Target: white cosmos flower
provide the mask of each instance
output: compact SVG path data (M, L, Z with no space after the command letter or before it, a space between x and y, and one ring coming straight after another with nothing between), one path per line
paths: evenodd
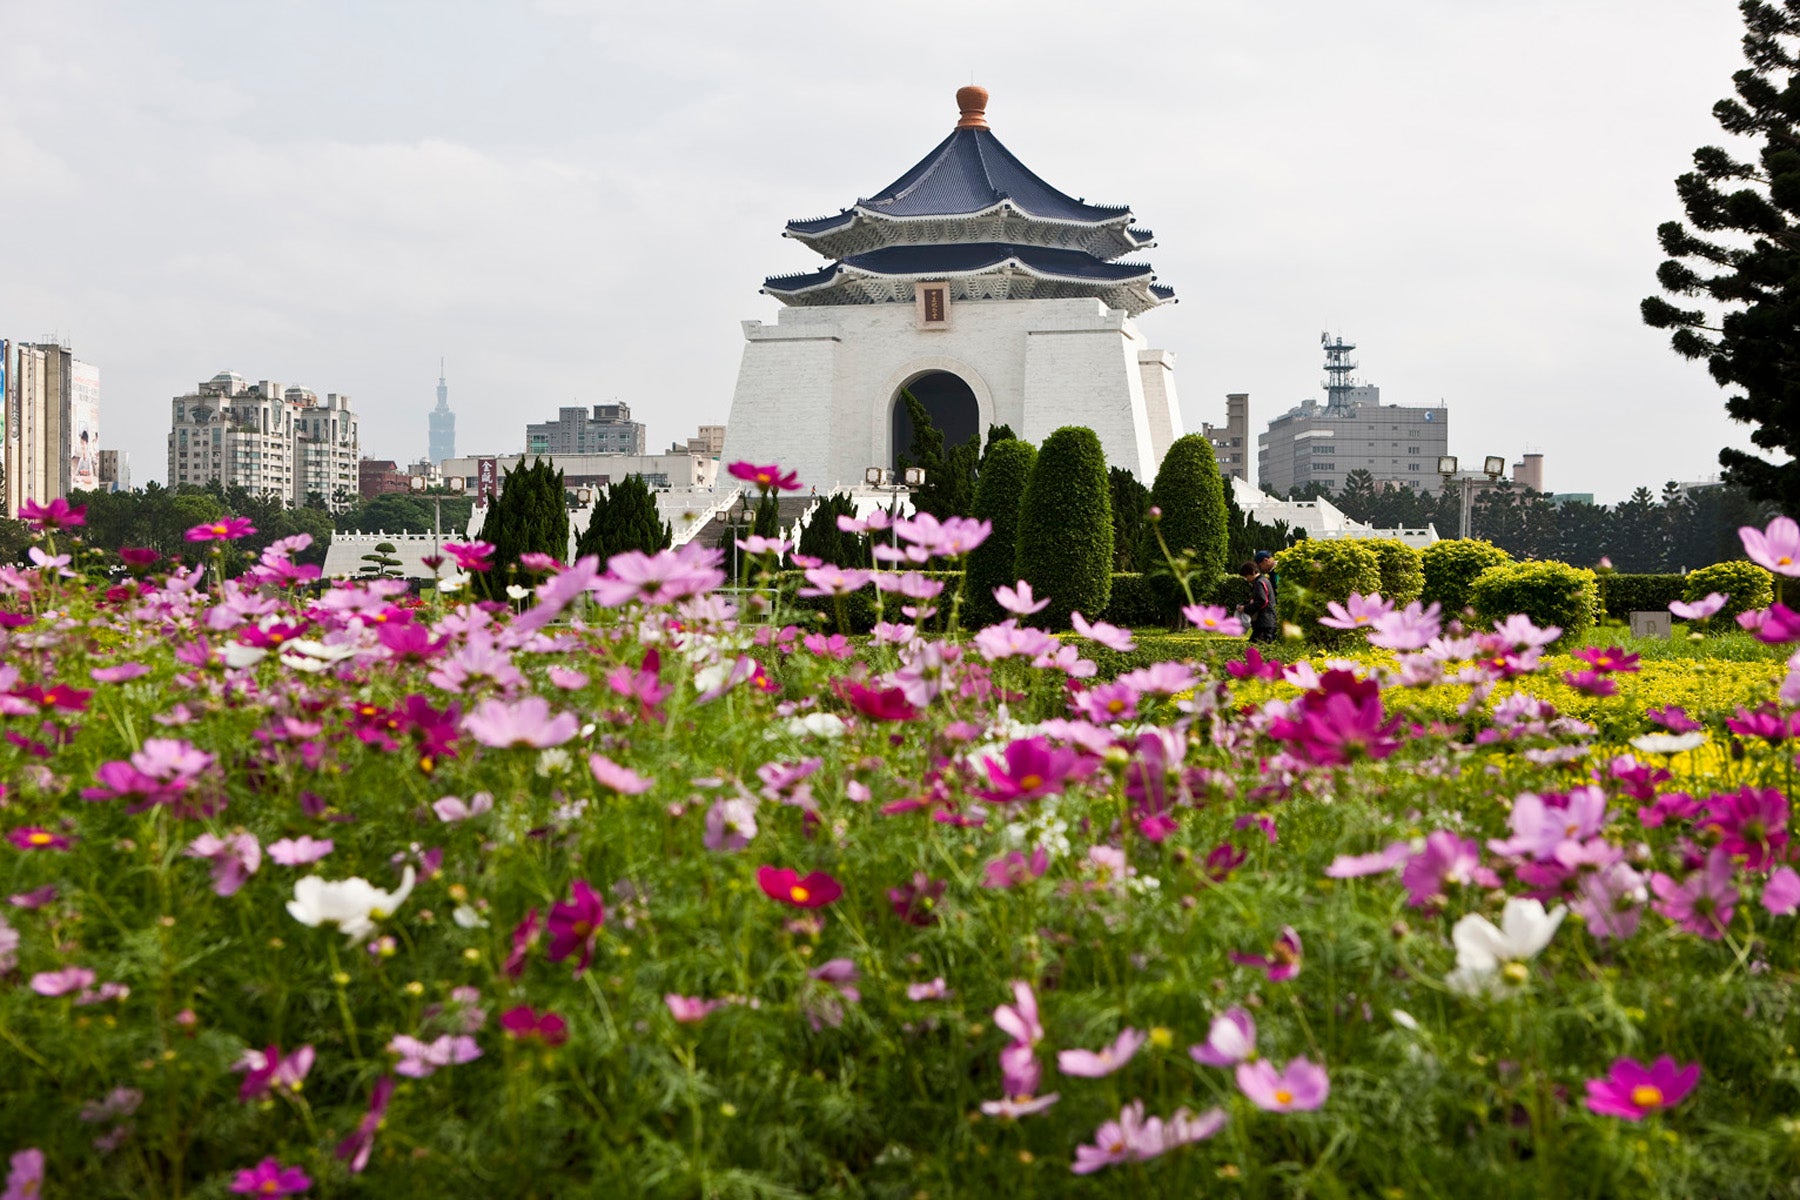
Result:
M357 647L346 645L328 645L312 639L297 639L285 644L280 655L280 661L289 668L309 673L318 673L326 670L331 666L358 653Z
M509 585L506 589L506 595L513 600L522 600L531 595L531 590L527 588L516 585Z
M1645 753L1659 753L1672 754L1694 750L1707 742L1707 734L1703 731L1693 731L1684 734L1664 733L1650 733L1631 739L1629 744L1634 748Z
M843 736L847 728L846 723L833 713L813 712L789 719L786 732L795 737L804 737L809 736L827 739L834 739Z
M1446 984L1456 991L1473 996L1493 992L1503 969L1534 959L1550 942L1566 914L1566 908L1560 905L1548 913L1540 900L1515 898L1508 900L1503 910L1500 928L1478 914L1467 914L1453 926L1452 939L1457 955L1457 967L1446 978Z
M251 646L238 642L228 642L221 649L221 658L228 669L242 669L253 666L267 656L268 651L262 648Z
M333 923L349 937L352 945L360 944L375 931L376 922L391 915L410 895L415 883L415 870L410 864L404 868L402 881L398 890L391 893L380 890L359 876L332 882L313 874L295 883L294 899L285 906L295 919L310 927Z

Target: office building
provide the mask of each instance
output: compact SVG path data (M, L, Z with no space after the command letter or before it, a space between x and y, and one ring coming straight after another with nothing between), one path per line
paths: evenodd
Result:
M75 491L95 491L101 488L99 434L100 379L98 367L75 358L69 347L54 343L16 344L0 341L0 364L6 415L4 438L5 504L7 514L16 514L24 501L44 503Z
M556 421L527 424L526 452L558 458L580 454L614 454L643 455L646 447L646 429L643 424L632 420L630 406L620 403L592 406L591 417L588 408L577 406L560 408Z

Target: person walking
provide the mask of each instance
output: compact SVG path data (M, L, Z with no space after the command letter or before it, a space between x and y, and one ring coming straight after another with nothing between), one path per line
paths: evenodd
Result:
M1240 612L1249 626L1249 639L1252 643L1275 641L1277 626L1274 585L1269 575L1260 569L1260 564L1254 560L1241 565L1239 572L1249 587L1250 599Z

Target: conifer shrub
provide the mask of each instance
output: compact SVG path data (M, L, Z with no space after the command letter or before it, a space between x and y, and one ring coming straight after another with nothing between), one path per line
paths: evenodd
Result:
M1106 462L1098 438L1090 428L1067 425L1051 434L1040 447L1021 500L1015 567L1017 577L1031 583L1035 592L1052 600L1038 618L1049 628L1067 628L1072 610L1090 614L1104 612L1112 589L1113 530Z
M973 517L991 522L992 531L986 541L969 555L967 566L967 585L961 622L968 628L978 628L1002 619L1006 615L993 598L993 588L1016 584L1017 536L1023 495L1038 456L1035 446L1012 437L991 442L974 496Z
M1470 602L1469 589L1476 578L1488 568L1513 561L1508 553L1488 542L1477 539L1446 539L1428 546L1421 554L1424 577L1423 588L1418 598L1427 605L1433 602L1440 603L1445 619L1457 616Z
M1514 614L1524 614L1540 627L1555 625L1563 630L1559 644L1571 642L1593 627L1602 611L1598 580L1594 571L1555 561L1506 562L1484 570L1471 584L1468 595L1478 621L1485 627Z
M1690 602L1701 600L1710 593L1717 592L1727 596L1726 604L1712 620L1715 625L1730 621L1742 612L1766 608L1773 602L1772 574L1762 567L1745 559L1714 564L1688 573L1684 579L1681 599Z
M1146 573L1165 581L1158 585L1168 593L1168 602L1173 604L1177 595L1186 596L1168 572L1164 550L1179 560L1185 553L1188 569L1202 581L1208 581L1224 570L1228 539L1228 519L1223 486L1211 444L1203 435L1190 434L1176 440L1165 455L1150 491L1150 504L1161 511L1154 530L1146 529L1139 553L1139 565Z
M473 585L484 599L505 601L508 585L528 582L519 575L518 565L521 555L531 552L545 553L560 561L569 554L569 525L563 472L549 460L535 458L504 473L500 493L489 500L479 539L495 545L492 570L474 575Z
M1608 573L1598 576L1603 609L1608 619L1626 622L1632 612L1666 612L1669 602L1683 600L1686 577L1676 574Z
M1398 606L1420 598L1425 582L1424 568L1421 552L1394 538L1362 538L1353 540L1371 550L1378 559L1381 581L1380 594Z
M672 545L672 529L660 516L653 493L641 476L634 474L612 484L597 497L587 527L578 538L576 557L592 554L597 556L602 567L616 554L634 550L650 554Z
M800 534L796 550L800 555L813 557L831 565L848 568L867 567L870 560L865 539L856 534L843 531L838 524L838 516L855 517L855 502L848 493L838 492L822 499Z
M1352 592L1367 595L1381 589L1380 561L1375 552L1359 540L1308 539L1275 553L1275 563L1278 576L1277 613L1280 622L1296 624L1312 641L1330 641L1334 632L1318 625L1318 619L1326 615L1329 602L1343 603Z
M1133 629L1147 629L1168 628L1172 623L1172 617L1161 595L1146 575L1133 572L1115 572L1112 577L1111 593L1107 607L1100 615L1101 619L1118 626Z

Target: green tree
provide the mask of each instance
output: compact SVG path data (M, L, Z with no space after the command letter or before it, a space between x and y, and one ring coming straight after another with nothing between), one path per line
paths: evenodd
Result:
M927 409L908 389L902 389L901 400L907 409L913 432L911 446L897 459L901 468L920 467L925 473L924 485L911 491L910 500L915 510L940 518L969 515L972 510L975 478L981 457L979 434L958 446L946 448L944 435L934 424Z
M1105 459L1098 438L1091 429L1071 425L1053 432L1040 449L1022 498L1017 539L1016 576L1032 584L1034 591L1052 601L1038 617L1051 628L1068 627L1072 610L1094 617L1103 611L1110 596L1113 555L1113 527Z
M391 577L397 574L402 561L395 557L398 548L391 542L384 541L377 544L372 552L359 557L363 565L359 570L359 574L366 577Z
M596 496L587 528L579 535L576 556L597 555L602 566L617 554L633 550L651 554L672 545L672 528L660 518L654 494L640 475L629 475Z
M973 516L991 523L992 533L968 558L963 623L972 629L1000 620L1005 615L993 597L993 588L1016 583L1018 531L1023 496L1037 458L1037 450L1029 443L1008 437L989 444L987 461L977 485Z
M1736 97L1719 101L1711 111L1725 133L1757 142L1754 159L1742 162L1717 146L1702 147L1693 154L1694 169L1675 180L1687 221L1661 224L1657 235L1667 257L1656 273L1664 293L1700 306L1685 309L1658 295L1641 303L1642 318L1653 327L1673 330L1671 345L1683 357L1704 360L1716 384L1729 390L1725 408L1732 420L1751 426L1750 441L1770 457L1726 447L1718 455L1728 481L1746 486L1755 498L1777 501L1790 511L1800 509L1800 315L1800 123L1796 86L1800 79L1800 0L1740 0L1739 8L1746 30L1742 43L1748 66L1732 75Z
M1374 478L1371 472L1362 467L1349 472L1345 478L1343 488L1333 502L1346 514L1356 521L1368 522L1372 519L1378 496Z
M1145 520L1150 503L1150 491L1125 468L1110 467L1108 473L1114 528L1114 568L1116 572L1130 572L1136 570L1139 550L1147 534Z
M796 549L799 554L815 558L832 565L849 568L866 566L871 562L866 539L840 529L836 521L839 516L854 517L856 506L850 494L839 492L822 499L801 533Z
M1165 454L1150 493L1150 504L1162 512L1155 531L1144 539L1139 555L1140 568L1147 574L1168 580L1166 600L1172 602L1179 589L1169 575L1163 546L1192 572L1197 590L1208 593L1223 570L1229 542L1227 512L1222 481L1211 444L1204 435L1190 434L1176 440Z
M475 586L486 599L505 600L507 585L520 581L517 568L522 554L536 551L562 560L569 552L569 524L562 471L549 460L533 458L504 473L500 494L489 500L479 539L495 545L492 570L475 576Z

